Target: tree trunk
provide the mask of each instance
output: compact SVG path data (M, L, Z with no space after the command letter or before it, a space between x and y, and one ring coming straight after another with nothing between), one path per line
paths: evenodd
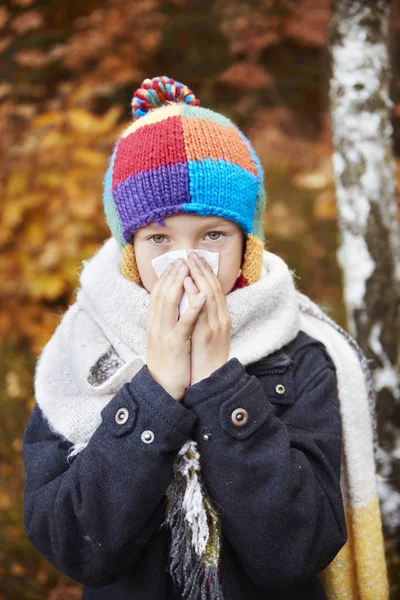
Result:
M395 164L392 143L391 109L394 103L389 99L390 68L387 44L388 36L389 3L384 0L335 0L329 34L332 63L330 98L334 151L333 161L337 194L339 235L338 260L343 272L344 296L348 320L348 330L357 341L371 365L377 396L377 433L379 444L376 454L378 466L378 483L386 535L393 535L400 530L400 252L399 229L395 188Z

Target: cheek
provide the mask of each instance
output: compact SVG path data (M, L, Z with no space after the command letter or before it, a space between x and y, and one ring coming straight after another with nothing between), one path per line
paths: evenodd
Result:
M153 257L148 253L143 251L143 250L138 243L134 248L135 254L136 263L142 283L146 290L150 293L152 289L157 281L157 276L152 266L151 261Z
M146 267L140 270L139 271L141 278L143 284L149 293L151 292L158 279L158 278L154 270L151 265L151 263L150 263L146 265Z
M220 264L218 274L218 279L221 285L223 291L226 296L232 289L236 281L239 276L240 264L240 257L238 257L237 260L233 261L229 258L225 261L220 259Z

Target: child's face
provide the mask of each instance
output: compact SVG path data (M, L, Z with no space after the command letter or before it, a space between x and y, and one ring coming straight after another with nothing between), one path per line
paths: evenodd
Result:
M222 287L223 294L227 295L233 288L241 268L245 237L243 230L235 223L217 216L206 216L181 213L163 218L166 227L152 223L139 229L134 233L133 240L136 262L144 288L150 293L158 279L152 265L151 260L169 251L181 249L201 249L219 253L218 279Z

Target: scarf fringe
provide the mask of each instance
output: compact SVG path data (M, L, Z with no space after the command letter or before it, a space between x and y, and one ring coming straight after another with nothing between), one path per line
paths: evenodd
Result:
M189 439L181 448L174 463L174 478L167 491L167 495L170 506L162 527L167 526L171 529L171 542L168 569L176 585L182 589L182 596L184 600L224 600L223 594L219 579L219 571L221 543L222 538L217 513L206 494L204 486L200 478L200 455L197 449L197 443Z

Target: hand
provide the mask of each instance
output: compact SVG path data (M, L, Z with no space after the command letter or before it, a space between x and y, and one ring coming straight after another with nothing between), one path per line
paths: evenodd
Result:
M192 263L192 257L198 255L192 252L188 262L190 270L190 275L184 279L184 287L188 294L190 302L200 292L204 292L207 298L205 304L202 308L193 328L191 340L191 373L190 386L207 377L217 369L227 362L229 354L231 339L231 317L227 308L226 299L219 281L205 259L197 257Z
M204 303L205 296L201 301L196 294L192 294L189 307L178 320L180 300L183 294L183 279L188 275L188 266L183 262L179 265L171 265L165 269L153 288L150 295L150 303L146 325L147 367L152 377L172 396L178 401L182 400L186 387L190 385L191 336L193 327Z

